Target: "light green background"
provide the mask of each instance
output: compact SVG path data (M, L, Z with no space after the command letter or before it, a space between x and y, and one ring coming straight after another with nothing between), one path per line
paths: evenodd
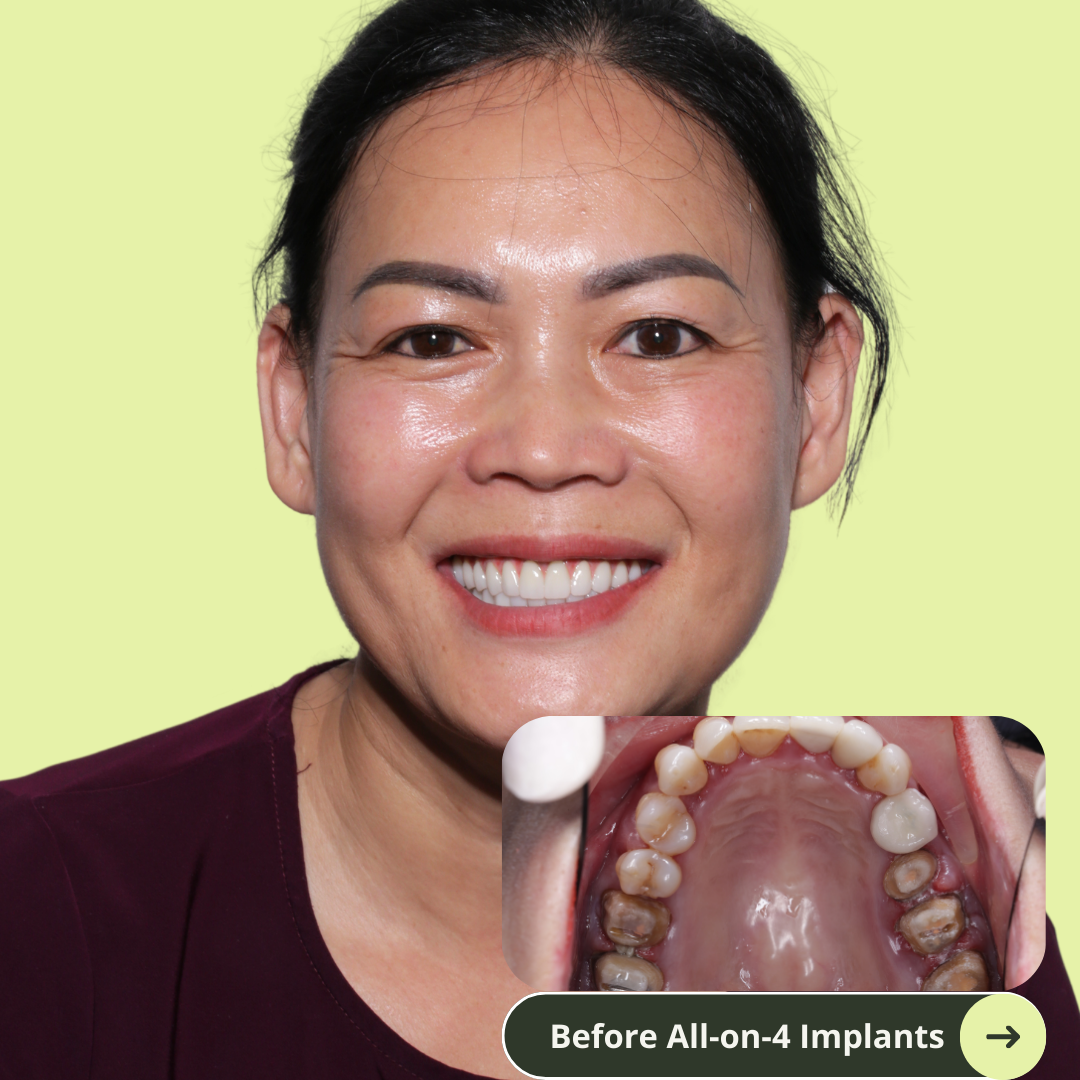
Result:
M355 10L342 0L174 5L60 3L8 7L0 45L4 108L3 239L3 646L5 705L0 733L0 775L18 774L130 739L267 688L317 660L346 655L352 647L322 584L310 522L277 505L264 480L254 383L255 332L247 281L278 197L286 137L310 86L355 25ZM875 232L894 271L905 338L889 407L869 450L856 503L839 534L820 506L796 514L785 574L762 630L713 695L715 712L993 712L1016 716L1038 731L1062 777L1080 745L1075 713L1077 345L1076 338L1075 5L764 0L743 9L762 28L799 47L847 137ZM1078 873L1051 848L1049 899L1072 971L1080 973L1080 928L1073 916ZM1080 817L1080 784L1051 790L1055 839Z

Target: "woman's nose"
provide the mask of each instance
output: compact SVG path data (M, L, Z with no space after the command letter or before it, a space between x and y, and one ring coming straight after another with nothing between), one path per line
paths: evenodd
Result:
M544 492L575 481L592 480L607 486L617 484L628 471L630 455L625 439L620 436L616 403L595 377L584 354L577 361L568 357L556 363L511 360L484 389L484 399L466 462L467 471L473 482L486 483L496 479L513 479Z

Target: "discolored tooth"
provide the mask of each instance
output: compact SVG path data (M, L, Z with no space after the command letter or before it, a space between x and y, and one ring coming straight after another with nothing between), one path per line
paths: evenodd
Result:
M501 574L494 560L487 560L484 571L486 584L488 589L492 595L497 597L502 591L501 582Z
M541 567L535 562L531 560L525 560L521 565L519 575L520 595L527 600L542 600L544 596L544 573Z
M708 780L708 772L703 761L691 747L678 744L669 744L661 749L656 755L654 763L660 789L665 795L681 796L695 793L705 786Z
M665 898L672 895L681 885L681 870L673 859L650 849L634 849L624 853L615 863L621 891L632 896L644 896L654 898Z
M583 560L576 563L571 578L570 597L585 598L592 589L592 575L588 561Z
M455 556L452 560L451 565L452 572L455 580L459 585L464 586L464 576L462 562L460 557Z
M645 948L659 943L667 934L670 924L670 913L664 903L639 896L631 896L621 891L612 889L605 892L602 899L602 927L608 938L618 946L629 946L635 948Z
M720 764L729 764L736 760L740 752L739 742L735 735L732 723L725 717L706 717L697 724L694 731L694 751L702 760Z
M593 592L600 594L604 593L610 589L612 584L612 570L609 561L600 561L593 569L591 587Z
M544 597L549 600L566 599L570 594L570 576L565 561L555 561L548 564L544 577Z
M610 952L599 955L594 962L594 972L598 988L603 991L657 992L663 990L664 980L662 972L656 965L637 956L624 956L617 952Z
M874 757L856 770L857 779L864 788L889 796L900 794L907 786L911 772L911 762L907 753L898 745L890 743L885 745Z
M481 592L486 588L486 578L482 562L479 559L474 562L473 569L474 587Z
M970 950L965 950L957 954L934 970L923 984L922 990L932 992L984 992L991 988L986 964L981 954Z
M733 721L734 733L742 749L750 756L760 758L769 756L776 750L786 737L790 729L790 718L785 716L781 717L771 716L736 716Z
M843 769L855 769L867 763L883 748L884 741L878 732L867 723L857 720L852 720L844 724L837 736L831 749L832 758L837 767Z
M837 736L844 725L844 718L840 716L791 716L790 735L806 752L815 754L822 753L831 749Z
M954 895L932 897L907 911L898 921L897 929L916 953L926 956L942 951L957 940L966 927L966 918L960 899Z
M883 884L886 894L897 900L905 900L917 895L931 882L936 875L938 866L936 857L928 851L921 850L901 855L893 859L885 875Z
M628 579L628 569L625 562L619 561L612 571L611 589L618 588L627 583Z
M696 840L696 829L694 821L679 798L659 792L651 792L642 796L637 805L635 817L635 826L640 837L649 847L666 855L679 855L690 849Z
M632 582L638 579L642 573L641 564L637 561L632 561L629 567L628 574L628 581Z
M463 581L464 587L470 590L474 588L473 566L470 560L464 559L462 562Z
M898 795L885 797L874 808L871 815L871 834L878 846L893 854L905 854L923 847L938 835L936 811L926 796L913 788L907 788Z
M504 560L501 572L501 583L503 593L509 597L514 598L520 597L520 577L518 565L514 560Z

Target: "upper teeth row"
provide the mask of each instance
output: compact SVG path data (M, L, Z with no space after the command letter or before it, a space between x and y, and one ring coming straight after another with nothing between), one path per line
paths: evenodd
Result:
M451 564L453 575L458 583L484 602L501 606L542 606L548 603L573 602L601 594L635 580L650 570L652 563L637 561L619 561L613 564L608 561L553 561L544 566L535 561L466 559L455 555Z

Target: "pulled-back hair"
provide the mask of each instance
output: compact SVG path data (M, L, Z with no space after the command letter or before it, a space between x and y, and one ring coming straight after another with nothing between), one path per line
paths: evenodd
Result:
M317 326L325 264L333 238L336 201L356 161L380 125L396 108L418 95L523 61L544 61L565 64L580 60L620 70L655 96L706 126L736 155L765 208L784 268L795 339L811 343L822 330L818 301L829 288L848 298L872 327L872 348L861 414L835 500L844 516L872 422L882 401L889 369L892 304L862 212L841 160L810 109L778 66L760 46L695 0L398 0L365 25L312 92L292 144L288 195L255 276L256 301L265 307L280 301L291 310L290 335L298 358L310 355Z

